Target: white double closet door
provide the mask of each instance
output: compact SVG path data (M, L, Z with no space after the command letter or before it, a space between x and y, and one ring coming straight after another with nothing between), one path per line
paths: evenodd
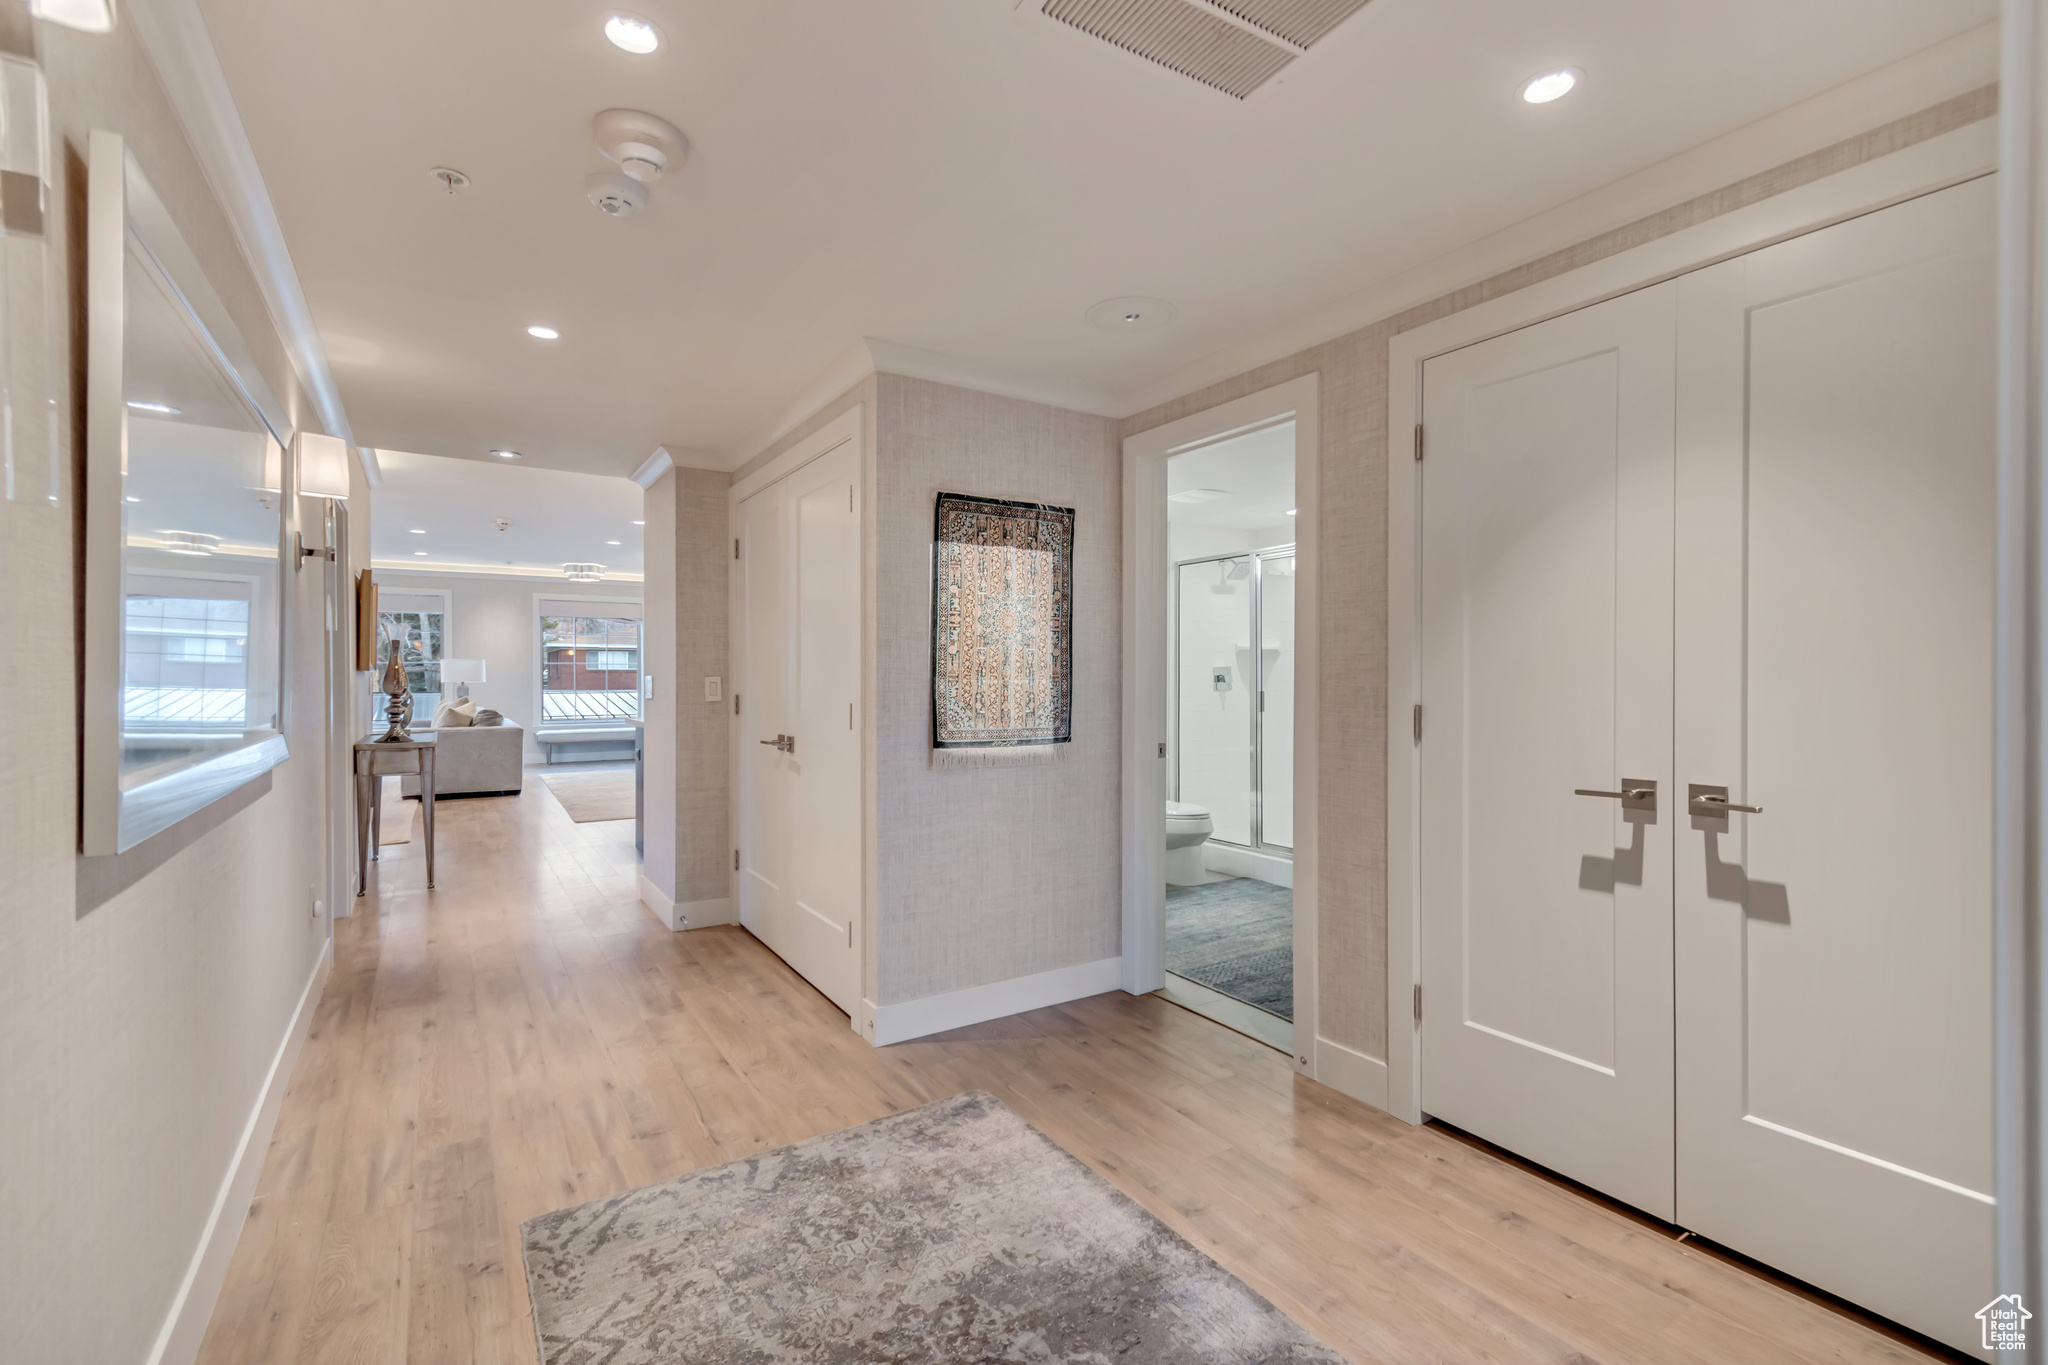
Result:
M738 584L740 676L737 681L739 855L737 881L741 924L852 1018L860 995L863 812L859 731L861 584L858 448L848 441L740 502Z
M1424 1003L1421 1087L1426 1112L1966 1351L1978 1346L1977 1310L1993 1297L1990 868L1994 360L1993 183L1986 178L1856 219L1426 362L1423 397L1421 859Z

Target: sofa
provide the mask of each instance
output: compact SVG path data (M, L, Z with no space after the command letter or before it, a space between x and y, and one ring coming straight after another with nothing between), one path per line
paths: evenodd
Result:
M486 795L517 795L522 789L524 731L520 725L508 721L492 726L450 726L437 729L415 729L417 737L435 739L435 794L437 799L455 796ZM418 775L402 777L401 790L406 797L418 797L420 789Z

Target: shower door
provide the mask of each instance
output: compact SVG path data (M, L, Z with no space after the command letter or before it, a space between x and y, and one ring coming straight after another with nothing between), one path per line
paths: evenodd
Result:
M1293 844L1292 760L1293 756L1294 546L1284 545L1250 552L1184 561L1176 569L1175 800L1207 807L1214 825L1212 841L1288 858Z

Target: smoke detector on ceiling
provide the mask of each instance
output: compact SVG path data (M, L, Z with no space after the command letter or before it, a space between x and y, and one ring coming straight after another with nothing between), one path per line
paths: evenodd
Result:
M493 519L493 524L498 531L503 532L509 530L514 523L510 520L502 517Z
M586 196L594 206L609 216L616 218L628 216L646 208L651 200L646 185L617 172L600 172L587 177L585 184Z
M470 180L466 174L456 169L444 166L432 168L431 176L443 189L446 194L453 195L468 187Z

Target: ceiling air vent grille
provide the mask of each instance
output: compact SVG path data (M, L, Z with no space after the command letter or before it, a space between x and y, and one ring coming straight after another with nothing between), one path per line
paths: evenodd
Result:
M1044 0L1042 14L1239 99L1244 99L1293 60L1296 53L1187 0ZM1342 0L1233 0L1233 4L1255 9L1320 10L1338 8Z
M1306 49L1324 37L1366 4L1369 0L1207 0L1210 4L1300 49Z

